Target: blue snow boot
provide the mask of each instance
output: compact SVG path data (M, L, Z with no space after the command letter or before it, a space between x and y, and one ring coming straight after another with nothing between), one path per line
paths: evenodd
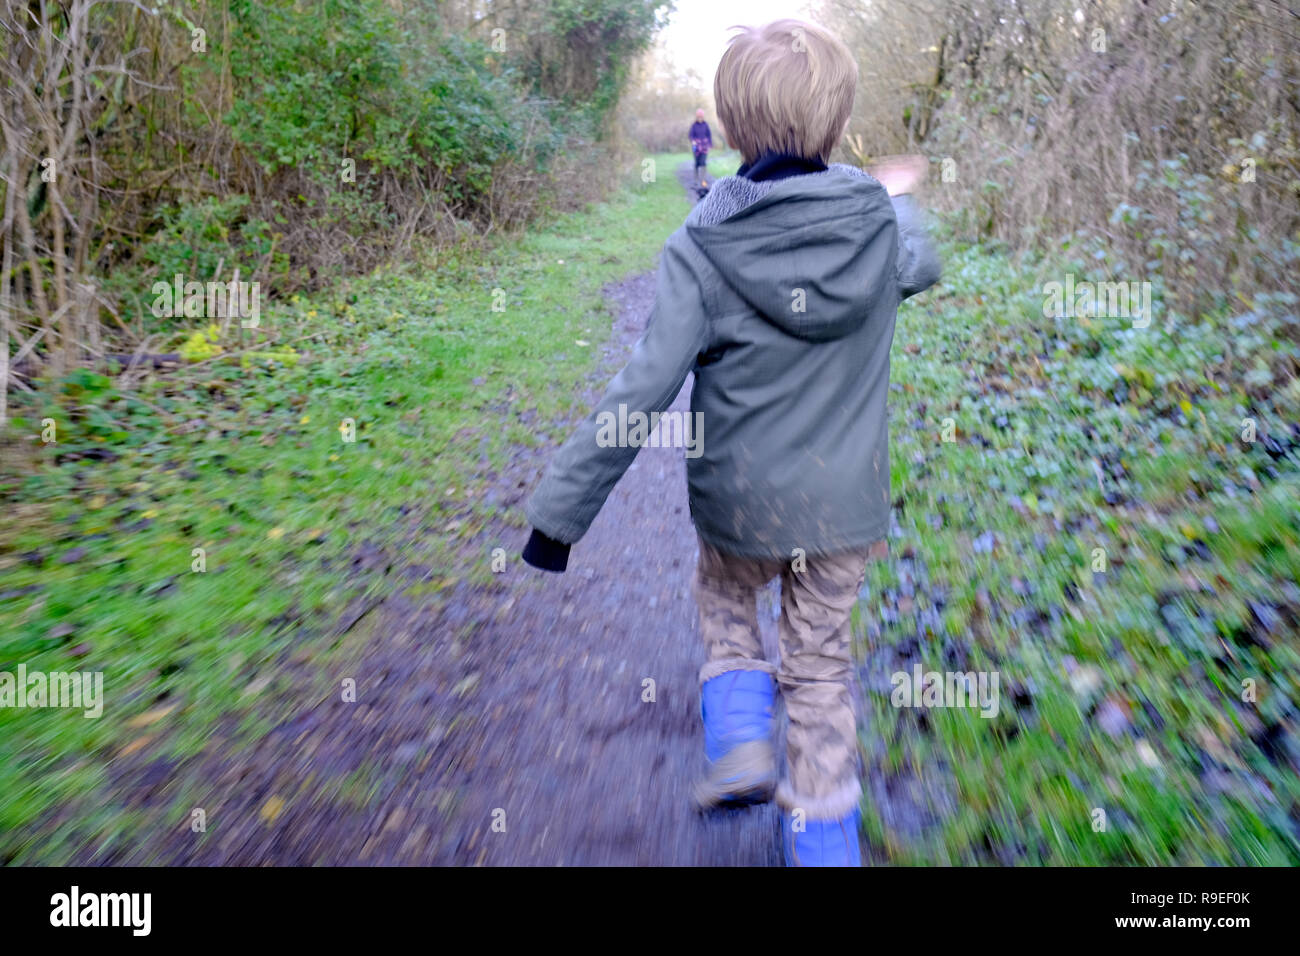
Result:
M704 726L706 755L710 763L709 773L695 787L694 796L699 809L765 802L771 798L776 784L776 760L772 740L775 681L769 673L752 670L733 670L705 681L701 688L701 712Z
M786 866L860 867L861 863L858 835L860 810L855 808L840 819L832 820L802 820L802 830L796 831L794 816L788 811L782 814L782 839Z

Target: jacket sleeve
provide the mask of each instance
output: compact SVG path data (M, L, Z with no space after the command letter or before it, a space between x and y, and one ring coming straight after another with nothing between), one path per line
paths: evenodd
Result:
M941 264L933 244L926 232L919 211L910 195L905 194L891 197L899 230L898 277L901 295L903 299L922 292L937 282L941 274Z
M624 369L612 381L601 400L554 457L525 510L532 527L553 540L571 545L585 534L610 492L637 455L638 447L604 447L598 441L602 421L619 421L620 405L625 407L625 414L662 412L672 403L706 343L703 264L682 230L666 242L659 267L655 302L649 323Z

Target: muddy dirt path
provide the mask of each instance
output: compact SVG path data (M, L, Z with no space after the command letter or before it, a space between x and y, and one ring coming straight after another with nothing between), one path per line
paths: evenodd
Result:
M696 540L687 509L684 458L681 449L644 449L616 487L588 534L573 550L568 571L559 577L532 570L513 558L505 601L510 609L472 636L467 655L480 679L474 697L485 704L462 739L474 743L446 781L458 794L457 806L441 829L451 839L436 857L450 861L492 864L761 865L778 864L776 811L770 806L700 817L691 807L688 787L703 765L696 671L702 659L691 582L696 559ZM654 273L629 278L605 292L617 317L589 398L594 401L612 373L623 364L648 320L654 297ZM671 408L689 410L689 379ZM493 831L493 814L504 810L506 833ZM676 172L684 187L691 182L691 170L685 165ZM647 681L653 681L654 701L646 701Z
M703 768L697 672L702 659L691 583L698 548L688 512L682 449L644 449L618 485L587 535L573 550L568 571L559 577L529 568L518 556L527 532L494 528L469 543L470 560L485 560L495 546L506 549L508 565L486 588L460 583L437 611L407 594L397 594L369 612L374 634L346 675L356 680L356 702L304 690L282 702L291 718L238 751L215 745L192 765L155 767L128 783L140 810L161 809L167 792L179 784L208 815L209 831L197 836L181 825L150 845L115 851L95 862L249 865L779 865L777 810L771 805L699 817L690 803L690 783ZM628 356L651 313L655 275L637 275L605 290L616 318L599 367L589 381L588 407ZM522 455L496 483L506 505L521 508L553 450ZM775 647L774 594L764 593L759 604L770 647ZM689 409L689 379L672 408ZM692 172L685 164L675 174L686 188Z

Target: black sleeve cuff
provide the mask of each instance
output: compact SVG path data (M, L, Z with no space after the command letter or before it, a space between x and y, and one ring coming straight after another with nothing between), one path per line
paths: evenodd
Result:
M534 528L522 554L523 560L530 565L542 570L559 573L566 571L570 546L549 537Z

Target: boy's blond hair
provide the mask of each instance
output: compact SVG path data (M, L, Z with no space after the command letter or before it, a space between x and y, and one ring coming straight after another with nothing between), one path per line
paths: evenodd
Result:
M847 47L827 30L815 24L784 18L759 27L737 27L741 32L731 38L717 69L714 84L716 107L727 141L738 148L747 163L752 163L768 150L826 161L843 133L852 108L859 69Z

